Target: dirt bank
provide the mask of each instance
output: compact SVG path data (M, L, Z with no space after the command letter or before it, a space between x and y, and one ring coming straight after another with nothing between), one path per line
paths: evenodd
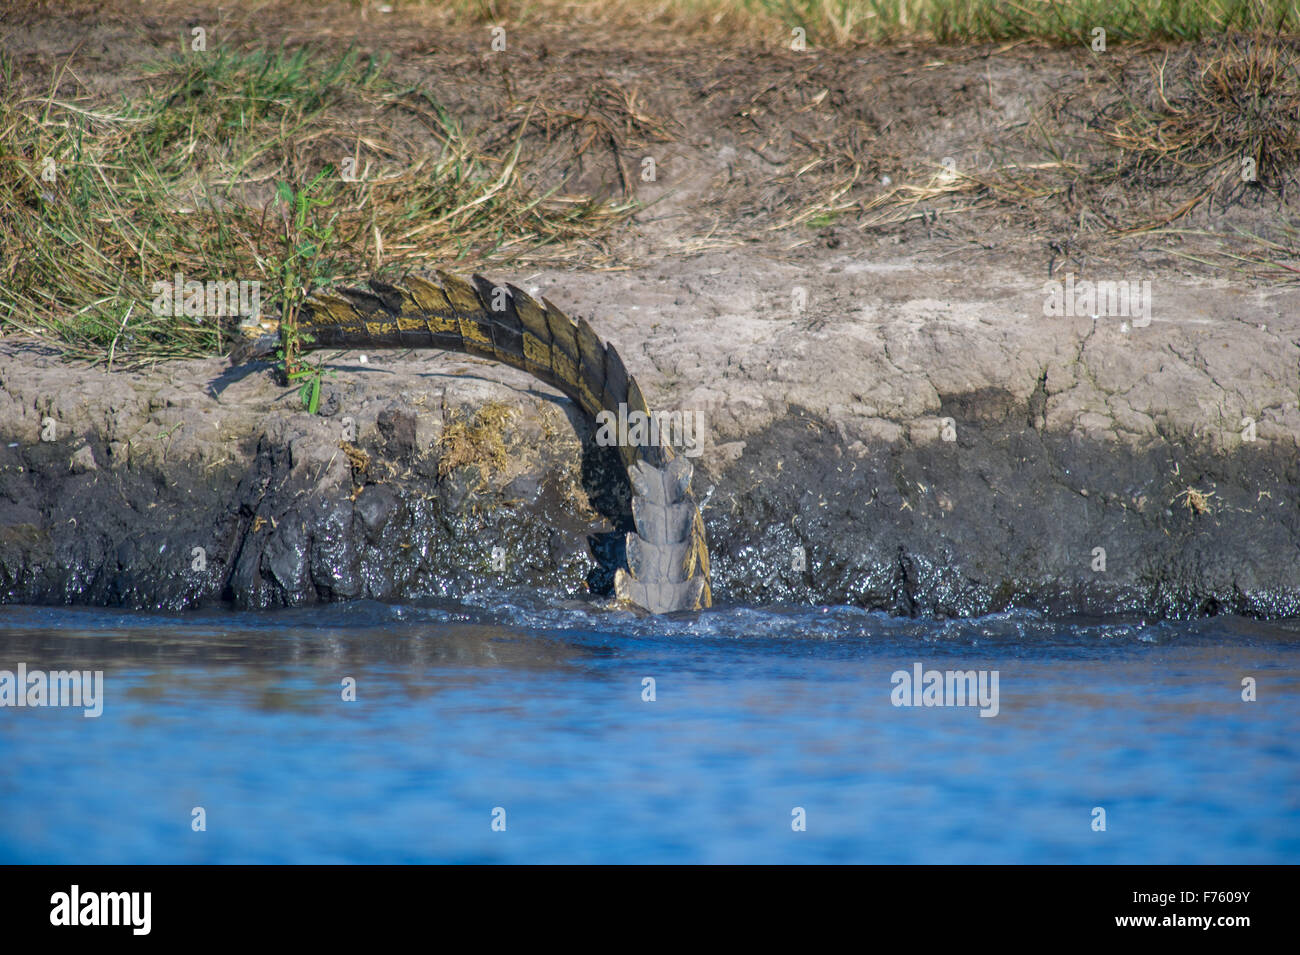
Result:
M715 39L548 28L512 31L508 55L493 55L486 24L439 26L432 11L402 8L388 18L349 7L151 8L109 4L9 16L0 40L23 76L43 76L51 59L72 61L62 94L114 96L140 81L142 64L205 22L224 45L277 42L390 56L393 76L427 92L486 144L510 151L539 190L640 200L646 205L608 234L571 247L465 249L462 264L544 295L615 344L654 408L702 413L707 427L695 478L712 546L718 602L846 602L903 613L976 614L1016 605L1062 612L1300 614L1300 307L1292 204L1261 189L1186 205L1201 186L1136 185L1119 177L1098 126L1128 76L1148 75L1166 51L1117 48L1110 54L1018 44L972 49L752 50ZM519 374L464 356L333 354L322 416L309 416L263 365L231 370L222 358L107 368L68 363L10 326L0 342L0 600L181 608L219 601L258 608L365 596L405 600L515 587L576 599L607 594L628 504L617 467L567 401ZM341 139L304 142L294 161L313 171L345 147L378 164L360 145L381 122L418 144L419 119L395 110L337 116ZM1178 231L1142 229L1183 209Z
M958 278L923 258L870 263L850 258L820 259L816 271L716 252L650 275L533 273L522 283L583 316L618 347L655 408L699 412L708 426L696 477L710 534L719 601L846 602L909 613L974 614L1017 604L1066 611L1290 615L1300 610L1300 518L1296 501L1300 327L1294 294L1155 275L1149 325L1144 318L1044 316L1045 283L1010 271ZM362 596L408 599L500 587L544 588L566 596L608 592L612 533L625 518L625 487L571 404L518 373L455 355L342 355L331 361L323 417L300 412L296 393L277 388L265 365L232 369L216 358L124 372L71 366L13 338L0 349L0 581L4 599L185 607L219 599L256 607ZM446 429L491 402L508 407L499 455L485 445L448 471ZM796 309L791 289L810 290Z

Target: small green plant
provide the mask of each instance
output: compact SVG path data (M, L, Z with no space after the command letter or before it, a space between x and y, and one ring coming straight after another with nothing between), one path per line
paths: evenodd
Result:
M277 182L276 193L281 206L281 256L273 263L273 273L280 283L272 298L279 304L281 345L277 352L280 373L286 384L302 380L300 395L305 409L314 415L319 409L322 378L325 372L320 362L309 364L302 359L303 347L312 343L311 335L298 328L299 313L302 303L313 288L329 284L336 278L332 250L338 212L326 219L323 213L334 201L329 183L334 181L334 170L327 165L304 187L296 189L286 182Z
M827 211L815 215L808 219L806 223L808 227L816 229L829 227L834 225L841 217L842 211Z

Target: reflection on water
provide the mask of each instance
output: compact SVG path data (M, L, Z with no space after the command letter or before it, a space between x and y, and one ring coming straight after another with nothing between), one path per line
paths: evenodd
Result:
M728 609L668 620L583 605L554 605L513 594L421 607L361 603L272 613L163 616L100 610L0 607L0 670L103 670L105 701L100 719L57 708L0 708L0 862L732 861L1033 862L1300 862L1300 809L1295 732L1300 714L1300 624L1216 619L1176 625L1120 620L1062 622L1020 612L967 621L899 620L850 608ZM924 670L999 672L999 715L983 719L973 707L892 706L893 673ZM191 831L193 808L206 811L207 831ZM1256 681L1257 702L1241 701L1245 678ZM1094 806L1106 810L1106 831L1092 830ZM491 830L494 808L505 809L506 831ZM790 826L796 806L807 814L806 832ZM355 680L356 701L342 700L348 679Z

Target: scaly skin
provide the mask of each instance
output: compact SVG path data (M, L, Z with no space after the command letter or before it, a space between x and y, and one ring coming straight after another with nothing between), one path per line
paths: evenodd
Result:
M621 402L632 412L650 413L642 393L613 346L603 343L584 318L575 322L549 301L538 302L513 285L495 286L479 275L470 281L438 271L436 281L411 275L397 285L371 279L370 290L347 288L317 292L304 303L299 316L299 330L312 338L303 348L436 348L495 360L526 371L570 397L592 419L603 410L617 414ZM619 446L633 492L632 510L637 532L627 534L627 568L615 572L616 596L655 613L698 609L711 606L708 547L702 516L690 488L692 465L666 445L657 447Z

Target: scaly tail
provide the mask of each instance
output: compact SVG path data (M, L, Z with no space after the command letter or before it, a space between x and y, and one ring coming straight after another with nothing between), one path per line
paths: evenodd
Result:
M313 339L304 348L437 348L491 359L526 371L573 399L593 420L602 410L618 414L619 405L649 415L645 399L614 347L603 343L584 318L575 322L544 298L541 304L513 285L496 286L477 275L470 281L438 271L437 282L412 275L396 285L372 279L369 290L350 288L322 291L310 297L300 309L299 328ZM615 572L615 595L655 613L698 609L712 605L708 551L702 516L691 491L692 463L668 446L640 447L623 445L619 448L633 492L632 510L637 532L627 534L627 568Z

